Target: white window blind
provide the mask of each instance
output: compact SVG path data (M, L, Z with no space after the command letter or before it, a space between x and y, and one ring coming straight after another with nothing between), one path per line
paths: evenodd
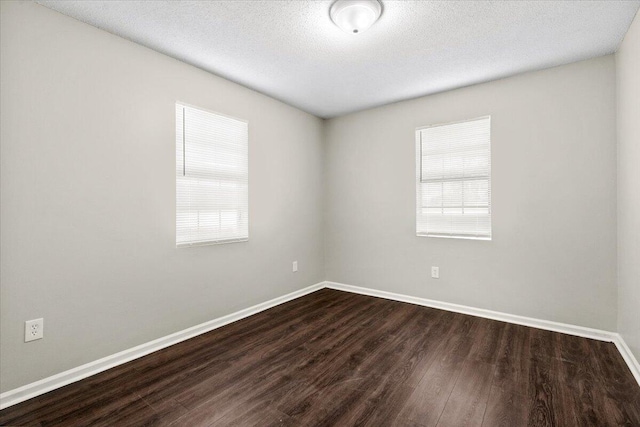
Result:
M246 122L176 103L176 246L183 246L235 242L248 240L248 126Z
M462 122L428 127L416 130L417 171L416 175L417 197L417 212L416 219L418 236L453 237L464 238L491 239L491 167L490 144L490 116Z

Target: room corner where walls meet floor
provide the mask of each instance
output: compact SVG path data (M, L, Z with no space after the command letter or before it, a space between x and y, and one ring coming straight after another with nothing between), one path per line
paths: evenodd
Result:
M165 348L285 303L325 288L391 300L494 320L602 341L614 343L640 387L640 365L618 333L509 314L399 294L333 282L325 281L234 313L187 329L81 366L4 393L0 397L0 410L126 363Z

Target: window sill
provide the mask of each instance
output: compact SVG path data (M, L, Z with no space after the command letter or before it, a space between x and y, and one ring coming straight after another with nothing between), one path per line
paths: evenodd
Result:
M451 235L435 234L417 233L416 236L419 237L443 238L450 239L457 239L472 240L489 241L493 240L491 236L487 237L475 236Z
M233 239L229 239L210 241L201 242L185 243L180 243L176 244L176 248L181 248L196 247L203 246L218 245L232 243L236 243L245 242L249 240L248 238L235 238Z

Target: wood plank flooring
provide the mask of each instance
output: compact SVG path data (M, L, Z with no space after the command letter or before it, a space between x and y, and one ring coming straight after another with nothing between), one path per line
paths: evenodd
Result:
M0 425L81 426L351 426L359 425L380 426L640 426L640 388L613 344L365 296L324 289L314 293L1 411Z

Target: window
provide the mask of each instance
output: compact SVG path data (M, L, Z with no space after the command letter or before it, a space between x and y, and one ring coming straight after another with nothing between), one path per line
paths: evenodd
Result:
M451 237L491 240L491 167L490 144L490 116L461 122L427 127L416 130L417 172L417 212L416 219L418 236Z
M238 242L248 240L248 126L246 122L176 103L176 243L178 247L204 244Z

